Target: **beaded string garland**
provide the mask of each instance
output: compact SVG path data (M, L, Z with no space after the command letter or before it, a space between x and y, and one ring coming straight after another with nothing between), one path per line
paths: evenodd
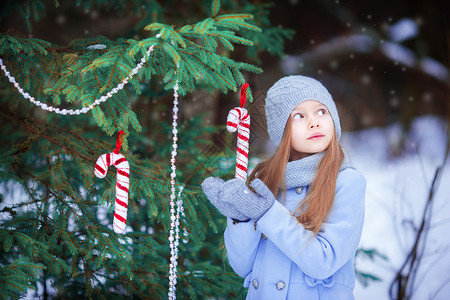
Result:
M177 79L174 88L174 94L172 124L172 132L173 136L172 138L173 142L171 156L171 168L172 172L170 175L171 179L170 184L171 184L170 205L171 220L170 227L169 237L168 237L171 256L169 264L169 286L168 299L176 299L175 290L176 292L178 256L178 240L174 236L174 232L178 236L180 223L175 212L175 206L176 190L175 186L176 174L176 164L175 166L178 144L177 146L178 136L177 124L178 114L178 81Z
M151 45L146 53L148 55L142 57L140 62L133 68L128 76L123 79L123 81L104 95L93 101L93 103L87 106L80 109L62 109L51 106L36 99L27 92L22 89L19 84L7 69L1 58L0 59L0 67L4 72L6 76L9 80L23 97L33 104L41 108L41 109L63 115L77 115L84 114L88 112L94 108L94 106L100 105L101 103L105 102L115 94L124 88L124 87L139 71L143 66L154 49L154 45ZM156 34L156 38L160 38L160 34Z
M173 89L174 89L174 94L172 124L172 132L173 136L172 138L173 142L171 156L171 168L172 172L170 175L171 179L170 210L171 215L170 219L171 221L169 235L169 243L171 258L170 256L169 269L169 286L168 299L172 300L176 299L177 269L178 261L178 253L180 226L180 215L185 218L183 203L181 196L181 194L184 188L182 185L179 187L178 200L175 202L176 196L176 189L175 185L176 181L176 164L178 134L177 123L179 110L178 105L178 79L177 79ZM187 237L188 233L185 226L184 231L184 236ZM178 207L175 210L175 205ZM177 68L178 70L178 63Z
M171 208L171 227L168 240L171 254L169 268L169 299L176 299L177 267L179 236L180 215L184 218L185 215L181 195L184 187L180 186L178 197L176 211L175 208L176 190L175 186L176 172L176 163L178 132L177 128L178 110L178 91L179 87L177 79L173 88L174 92L172 133L173 133L173 149L171 153L171 168L172 170L170 183L171 187L170 204ZM7 69L2 59L0 57L0 69L3 70L9 81L25 99L44 110L62 115L76 115L85 114L101 103L105 102L115 94L124 88L124 87L139 71L143 66L154 49L154 45L151 45L146 53L148 56L143 56L137 66L131 70L130 74L119 84L104 95L93 101L94 102L86 107L78 109L62 109L51 106L36 99L27 92L23 90L20 85ZM188 234L185 227L184 234L186 238ZM157 34L155 38L160 38L161 34ZM123 231L123 227L117 231ZM177 68L179 67L177 63Z

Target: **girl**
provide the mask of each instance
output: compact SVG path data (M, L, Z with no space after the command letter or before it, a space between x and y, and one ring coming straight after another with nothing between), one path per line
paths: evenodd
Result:
M212 177L207 178L202 184L203 191L212 203L229 220L224 235L229 262L236 273L245 279L244 286L248 288L247 299L326 299L341 300L354 299L353 290L355 282L354 259L362 231L364 216L365 178L344 159L344 154L338 142L341 130L337 109L327 89L317 80L303 76L289 76L279 80L268 91L265 106L269 137L277 152L268 160L259 164L249 177L250 189L243 180L235 179L227 181Z

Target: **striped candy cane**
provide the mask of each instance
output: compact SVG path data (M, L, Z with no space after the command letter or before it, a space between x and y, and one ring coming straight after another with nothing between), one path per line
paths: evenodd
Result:
M119 150L116 143L116 148L114 152L101 155L97 160L95 167L95 175L99 178L105 178L109 166L113 165L117 168L116 183L116 189L113 226L115 233L123 233L126 226L129 184L129 163L123 155L118 153L121 145L119 143ZM119 142L119 137L124 132L120 130L118 140Z
M227 117L227 131L232 132L238 131L237 146L236 167L235 178L243 179L245 181L247 178L248 156L249 147L250 125L250 116L247 110L243 107L245 103L245 91L249 84L245 83L241 90L240 107L233 108L229 113Z

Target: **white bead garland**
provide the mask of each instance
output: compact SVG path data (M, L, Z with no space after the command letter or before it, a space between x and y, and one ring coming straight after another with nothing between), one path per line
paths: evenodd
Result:
M171 255L169 265L169 286L168 299L172 300L176 299L177 270L177 266L179 239L180 213L184 217L184 213L183 202L181 198L181 194L184 188L185 187L181 186L178 195L178 199L175 203L176 196L175 194L176 190L175 186L176 172L176 164L175 166L178 145L177 144L178 138L177 136L178 132L177 128L178 110L178 80L176 80L174 87L173 115L172 131L173 137L173 149L171 153L171 168L172 172L170 175L171 179L170 210L171 215L170 220L171 220L169 236L168 238ZM184 236L187 236L187 232L185 228ZM178 206L175 211L175 204Z
M109 92L105 95L93 101L93 103L87 106L80 109L72 110L74 109L62 109L50 106L37 100L27 92L22 89L19 84L6 68L4 64L2 59L0 57L0 67L4 72L6 76L23 97L33 104L41 108L41 109L63 115L77 115L84 114L95 108L93 107L99 105L103 102L105 102L115 94L124 88L124 87L139 71L143 66L147 60L154 48L154 45L151 45L146 53L148 55L141 58L141 62L137 64L137 65L125 79ZM160 38L160 34L156 34L156 38Z

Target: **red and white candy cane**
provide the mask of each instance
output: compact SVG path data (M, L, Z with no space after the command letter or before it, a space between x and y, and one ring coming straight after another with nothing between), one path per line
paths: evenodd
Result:
M97 160L95 167L95 175L99 178L105 178L109 166L114 165L117 169L115 202L114 211L113 228L116 233L123 233L126 226L129 184L129 176L130 172L129 164L125 157L121 154L119 152L121 145L120 136L125 133L121 130L118 135L116 145L116 149L111 153L107 153L100 156Z
M243 107L245 103L246 97L245 91L249 85L245 82L241 89L240 100L240 107L233 108L229 113L227 117L227 131L232 132L238 131L237 144L236 169L235 178L243 179L245 181L247 178L248 156L249 148L250 124L250 116L247 110Z

